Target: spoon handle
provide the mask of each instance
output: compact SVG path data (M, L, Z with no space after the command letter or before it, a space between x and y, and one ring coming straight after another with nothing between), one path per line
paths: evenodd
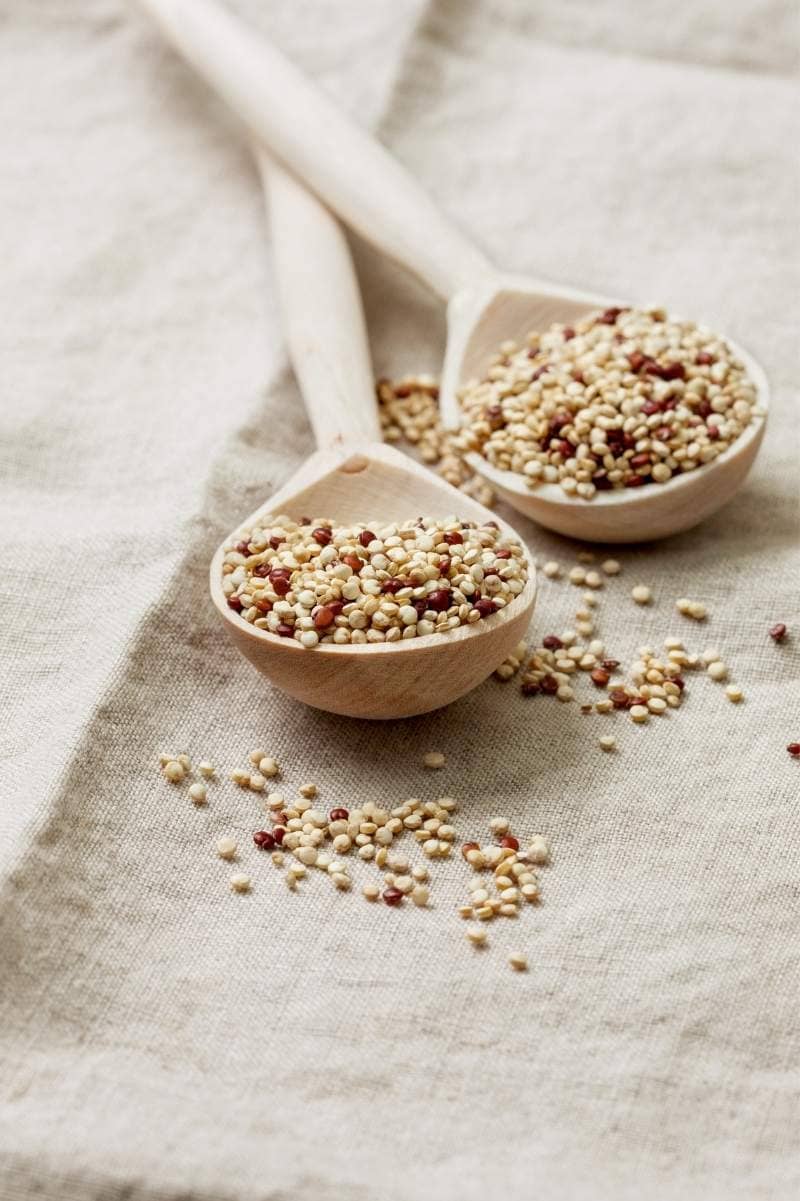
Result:
M242 118L255 136L351 226L390 257L402 263L445 299L494 270L484 256L447 220L412 176L378 143L344 116L331 100L265 39L259 37L212 0L140 0L172 43Z
M279 295L290 355L319 448L330 449L355 441L382 442L367 334L359 289L346 239L337 221L320 202L262 150L257 149L257 160L267 198Z

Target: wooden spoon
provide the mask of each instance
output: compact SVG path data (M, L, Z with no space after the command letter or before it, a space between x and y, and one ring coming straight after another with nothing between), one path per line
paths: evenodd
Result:
M447 221L413 178L376 142L355 126L278 51L210 0L141 0L173 43L243 118L255 135L347 223L391 257L404 264L447 301L448 337L441 387L441 410L447 426L457 428L462 418L457 392L462 384L481 375L500 343L507 339L521 341L530 331L544 329L553 322L573 323L591 311L622 303L618 300L499 271ZM600 493L590 500L567 496L558 484L543 484L531 489L521 475L496 469L476 452L466 458L509 504L548 528L587 541L630 542L660 538L692 527L724 505L740 487L759 449L765 429L765 417L756 415L738 440L711 463L659 485ZM731 342L757 388L759 409L766 410L769 397L767 379L757 361Z
M258 161L268 191L276 270L291 356L320 449L307 460L288 482L243 524L252 527L264 513L327 517L338 523L403 521L421 515L443 518L453 515L482 523L496 519L491 512L403 454L382 444L362 306L347 244L335 219L299 184L261 154ZM350 645L322 644L311 650L247 623L229 607L222 586L223 543L212 560L210 578L211 597L237 648L279 688L311 706L350 716L385 719L411 716L446 705L482 682L525 636L535 601L535 570L531 559L525 590L502 610L483 620L451 631L393 643ZM498 521L505 536L520 539L513 529Z

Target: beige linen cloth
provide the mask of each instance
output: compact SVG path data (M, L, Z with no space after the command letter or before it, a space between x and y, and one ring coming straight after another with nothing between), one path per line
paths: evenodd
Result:
M0 1198L4 1201L427 1201L796 1198L800 1187L800 849L800 768L784 747L800 737L798 572L796 7L792 0L605 0L235 3L411 166L451 213L502 265L693 314L744 342L767 367L775 393L763 455L740 497L702 528L658 546L623 551L624 575L604 589L597 625L610 651L625 658L673 633L720 648L748 699L736 708L709 679L692 677L685 708L642 729L489 682L445 712L384 727L336 719L283 698L226 647L206 594L207 562L220 537L290 474L312 442L282 344L258 180L235 122L122 0L2 2L2 489L3 801L0 816ZM432 909L392 911L310 879L295 896L250 841L260 806L226 779L257 743L281 760L285 791L314 780L325 805L454 794L462 803L459 830L485 838L488 817L506 813L522 836L544 831L554 846L540 907L491 928L486 952L471 950L455 910L468 881L461 858L433 869ZM378 372L436 370L444 344L441 309L403 273L357 245ZM211 757L221 771L203 811L158 777L159 750ZM543 580L534 626L539 636L572 623L580 591ZM232 832L255 887L235 897L213 842ZM572 564L577 546L523 524L536 555ZM674 613L680 594L706 601L712 617L701 629ZM642 611L628 597L634 583L651 584L657 603ZM447 769L425 774L421 754L444 750ZM613 727L620 751L602 756L596 738ZM779 619L794 629L780 648L766 632ZM526 976L507 967L511 949L530 957Z

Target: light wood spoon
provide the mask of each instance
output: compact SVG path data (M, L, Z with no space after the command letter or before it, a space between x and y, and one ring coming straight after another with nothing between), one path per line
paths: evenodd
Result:
M618 300L498 271L441 213L417 183L378 143L354 125L278 51L211 0L141 0L170 40L231 105L255 135L347 223L384 252L407 267L447 301L448 338L441 385L441 406L444 422L452 429L462 423L457 391L467 381L480 377L499 344L506 339L522 341L531 330L543 330L554 321L572 324L591 311L622 303ZM660 538L692 527L726 504L741 485L754 460L764 435L765 417L757 416L733 445L711 463L659 485L600 493L590 500L567 496L558 484L541 484L532 490L521 475L496 469L477 453L466 456L471 466L488 480L504 500L545 527L589 541L630 542ZM731 343L757 387L759 409L766 410L770 395L762 367L742 348Z
M329 518L342 525L360 521L399 522L421 515L497 522L492 513L405 455L382 444L363 311L349 251L341 229L328 210L262 153L258 159L268 197L277 278L290 352L319 448L280 490L242 524L251 527L264 513ZM237 648L279 688L309 705L343 715L377 719L406 717L438 708L462 696L486 678L525 636L537 591L532 559L525 589L508 606L484 620L449 631L394 643L339 645L324 643L308 651L297 642L254 627L229 608L221 586L224 543L211 561L210 582L212 600ZM506 537L520 539L512 528L497 521Z

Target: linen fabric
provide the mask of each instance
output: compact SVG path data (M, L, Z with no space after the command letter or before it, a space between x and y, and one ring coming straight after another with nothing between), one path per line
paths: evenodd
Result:
M276 692L228 647L207 596L207 562L223 535L289 476L313 447L282 340L259 180L238 124L168 48L134 4L4 0L0 36L4 96L0 300L2 307L2 806L0 810L0 1198L4 1201L392 1201L791 1199L799 1190L800 766L785 750L800 734L796 301L798 288L796 6L783 0L625 1L236 2L234 6L388 143L466 232L504 267L690 314L745 344L767 368L773 390L766 442L749 482L728 508L696 530L661 544L620 550L624 571L599 594L597 632L617 659L677 634L695 651L718 645L747 699L735 707L712 680L692 674L683 708L640 729L620 714L604 719L492 680L444 712L382 726L313 712ZM280 760L285 794L314 781L324 806L454 795L459 832L486 841L491 816L506 815L521 838L543 832L554 848L540 905L490 925L487 950L470 948L457 912L470 877L460 857L431 868L431 908L369 906L359 893L376 868L355 862L353 894L340 894L314 873L293 895L250 839L263 820L259 800L227 779L257 745ZM378 374L439 370L444 338L442 307L403 271L354 241ZM219 771L204 809L158 775L160 750L211 758ZM572 626L582 590L542 578L532 637ZM538 559L573 564L578 546L515 518ZM674 612L679 595L706 602L711 616L701 627ZM213 848L222 834L237 838L239 863L223 864ZM448 756L442 772L425 772L421 755L435 748ZM653 588L655 603L639 609L629 597L637 582ZM252 875L250 895L229 892L232 869ZM604 756L596 740L611 730L619 751ZM779 620L791 627L783 646L766 633ZM513 950L528 954L529 972L511 972Z

